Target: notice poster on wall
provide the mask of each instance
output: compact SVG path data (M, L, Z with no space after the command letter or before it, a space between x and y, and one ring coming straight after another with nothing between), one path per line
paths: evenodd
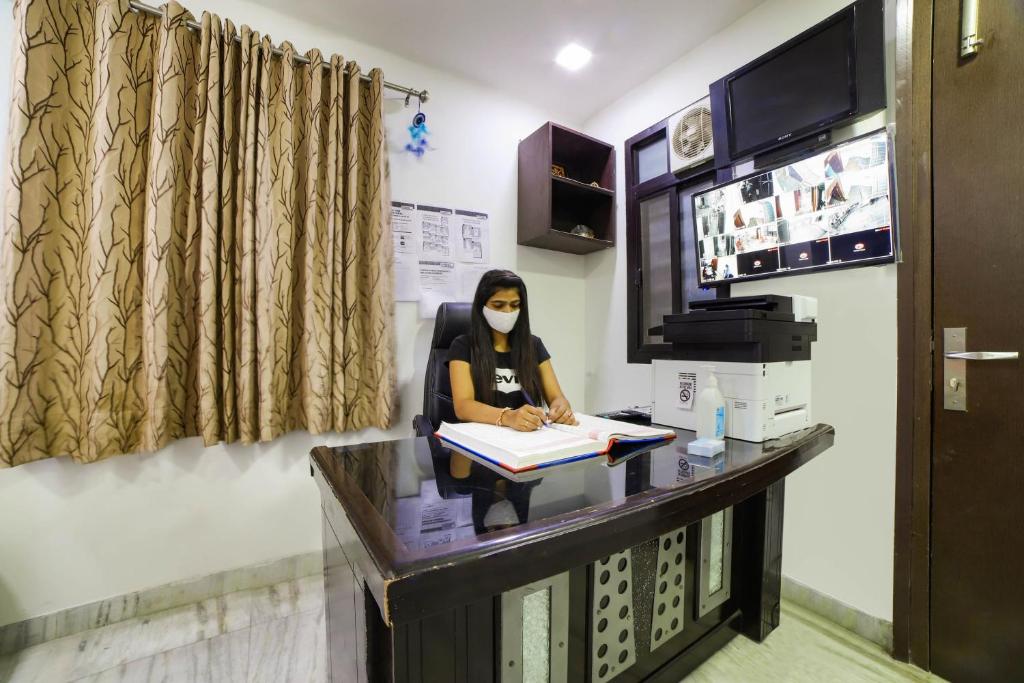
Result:
M396 253L393 260L394 278L394 297L396 301L409 301L414 302L420 300L419 272L419 261L418 256L405 253Z
M392 203L391 219L394 248L394 284L395 300L420 302L419 311L422 318L433 318L440 303L451 301L471 301L482 274L491 268L489 215L483 212L396 201Z
M421 255L427 258L451 258L453 254L452 241L452 222L453 210L440 207L418 205L417 208L421 229L422 248Z
M455 261L427 260L420 259L419 263L420 305L420 318L434 318L441 303L459 300L459 290Z
M401 202L392 202L391 223L395 254L405 254L418 255L421 250L420 244L421 240L419 227L417 223L419 219L415 205Z
M456 255L459 261L463 263L485 264L490 262L490 240L488 218L487 214L461 210L456 210L454 220L454 240Z

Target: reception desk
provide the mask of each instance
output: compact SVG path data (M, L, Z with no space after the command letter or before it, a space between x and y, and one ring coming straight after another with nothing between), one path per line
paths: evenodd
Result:
M680 429L676 440L612 465L598 458L510 479L491 468L440 447L434 438L417 438L312 450L310 467L322 499L328 658L331 681L503 682L564 681L677 681L738 634L761 642L779 623L784 477L833 445L834 428L819 425L764 444L728 440L726 453L709 459L685 454L693 433Z

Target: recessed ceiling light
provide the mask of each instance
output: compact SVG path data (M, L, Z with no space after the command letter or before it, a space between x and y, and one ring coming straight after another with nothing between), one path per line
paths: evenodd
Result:
M590 61L592 54L589 50L575 43L570 43L561 49L557 55L555 61L564 68L570 71L575 71L583 67Z

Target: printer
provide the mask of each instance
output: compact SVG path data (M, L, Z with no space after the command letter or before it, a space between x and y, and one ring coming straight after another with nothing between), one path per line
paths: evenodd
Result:
M668 359L653 360L652 423L694 430L697 424L697 396L706 385L710 371L715 373L726 407L725 429L727 437L754 442L762 442L811 426L811 345L817 338L817 300L809 297L766 295L690 302L689 312L664 315L663 338L673 346Z

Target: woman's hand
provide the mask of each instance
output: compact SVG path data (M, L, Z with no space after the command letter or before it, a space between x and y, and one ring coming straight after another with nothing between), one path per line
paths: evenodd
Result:
M577 425L578 423L568 402L562 395L551 402L549 406L548 416L551 421L560 424L573 425Z
M545 415L544 411L533 406L525 405L516 410L507 411L501 419L502 426L510 427L518 431L528 432L537 430L544 425L545 419Z

